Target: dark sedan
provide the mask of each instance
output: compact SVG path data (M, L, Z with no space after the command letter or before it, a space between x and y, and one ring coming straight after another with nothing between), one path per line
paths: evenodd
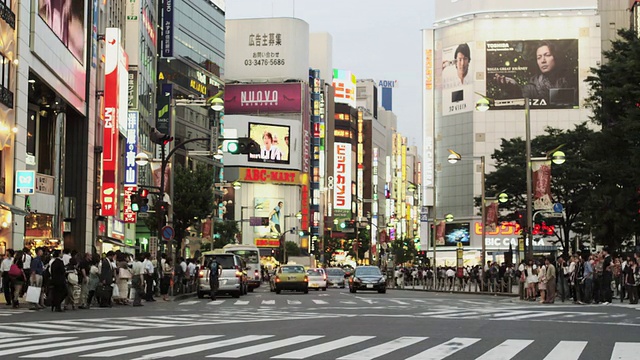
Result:
M355 293L359 290L370 290L377 291L380 293L386 293L386 279L377 266L361 266L357 267L349 279L349 289L351 293Z

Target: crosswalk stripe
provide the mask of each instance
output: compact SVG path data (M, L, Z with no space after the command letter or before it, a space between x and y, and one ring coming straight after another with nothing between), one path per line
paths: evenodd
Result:
M577 360L588 343L585 341L560 341L556 346L543 360Z
M272 357L274 359L303 359L329 351L348 346L374 338L376 336L349 336L344 338L313 346L299 350L290 352L280 355Z
M77 326L66 326L58 324L54 324L42 322L32 323L25 322L23 325L27 327L32 326L38 328L49 329L53 329L63 331L70 331L77 330Z
M514 340L510 339L505 341L499 345L493 348L481 356L475 360L507 360L511 359L521 351L533 342L533 340Z
M193 301L188 301L180 302L179 305L191 305L199 303L200 301L195 300Z
M110 357L119 356L132 353L158 348L172 346L177 345L181 345L216 338L223 336L224 335L202 335L198 336L188 337L169 341L149 344L140 345L136 346L105 351L96 353L82 355L79 357Z
M27 340L31 339L29 337L25 337L17 338L19 337L14 338L10 337L9 336L5 337L2 335L0 335L1 336L0 341L0 345L4 345L10 343L12 344L15 343Z
M417 343L429 338L427 337L400 337L392 341L359 351L339 358L336 360L367 360L376 358L387 354L397 350Z
M301 304L301 301L295 300L287 300L287 303L290 305L297 305Z
M638 353L640 353L640 343L634 342L635 343L627 342L617 342L614 347L612 353L611 360L634 360L638 358Z
M93 343L103 341L109 341L117 339L124 338L124 336L107 336L105 337L91 338L87 339L75 340L64 342L55 342L51 339L52 340L47 339L47 341L51 341L50 343L35 345L25 346L22 343L19 347L8 349L2 349L2 355L18 354L19 353L30 352L44 349L48 350L52 348L59 347L81 345L89 343ZM73 337L68 339L74 339Z
M224 300L216 300L214 301L210 301L206 304L209 305L220 305L226 301Z
M233 304L236 305L248 305L249 303L249 301L246 301L238 300Z
M264 305L275 305L275 300L263 300L261 304Z
M329 303L323 300L313 299L312 301L316 304L327 304Z
M141 338L123 340L114 342L108 342L100 344L95 344L80 346L75 346L70 348L53 351L47 351L39 353L25 355L20 358L46 358L77 353L103 348L111 347L115 347L127 345L134 343L149 342L163 339L172 337L168 335L166 336L149 336Z
M541 312L533 312L529 314L519 315L508 318L511 320L519 320L532 318L537 317L549 316L554 315L558 315L558 312L543 311Z
M257 341L274 336L272 335L248 335L242 337L223 340L211 343L196 345L191 345L187 347L182 347L166 351L145 355L133 360L153 359L167 357L173 357L186 355L232 345L236 345L248 342Z
M454 338L443 344L438 345L427 350L421 353L411 357L405 360L440 360L445 358L481 340L482 339L476 338Z
M113 319L82 319L82 323L76 320L66 320L48 321L48 323L54 323L66 325L71 325L75 327L75 329L80 330L83 328L88 328L97 331L103 329L131 330L136 330L140 327L131 326L134 318L115 318Z
M403 301L392 299L387 299L390 301L396 303L400 305L408 305L408 303Z
M283 347L316 339L324 337L321 335L316 335L306 336L302 335L289 338L243 348L229 351L218 354L210 355L206 357L219 358L237 358L251 355L266 351L272 350Z
M21 333L26 333L30 335L34 335L35 334L39 335L54 334L56 333L56 331L48 330L37 328L29 328L24 326L24 324L20 326L14 326L6 324L3 324L2 327L3 330L23 335L25 335Z

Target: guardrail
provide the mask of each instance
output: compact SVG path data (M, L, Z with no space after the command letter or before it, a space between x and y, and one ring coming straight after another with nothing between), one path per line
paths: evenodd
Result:
M387 288L392 289L443 292L479 294L501 295L508 296L520 296L523 292L524 283L522 283L517 279L510 277L499 279L489 279L485 282L479 280L453 277L454 278L439 278L435 280L426 278L420 279L413 279L406 281L403 279L388 279L387 284Z

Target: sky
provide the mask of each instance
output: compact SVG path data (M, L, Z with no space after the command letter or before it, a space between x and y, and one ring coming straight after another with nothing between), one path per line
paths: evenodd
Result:
M408 145L422 146L422 131L415 131L422 128L422 94L421 90L422 74L421 64L422 42L421 29L430 28L433 22L434 0L243 0L226 0L226 19L282 17L296 17L309 23L310 32L329 32L333 39L333 67L352 71L358 79L391 80L398 80L393 92L393 112L398 116L398 131L408 139Z

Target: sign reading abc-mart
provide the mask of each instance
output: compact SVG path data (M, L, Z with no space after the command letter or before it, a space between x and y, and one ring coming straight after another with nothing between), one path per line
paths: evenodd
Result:
M126 121L127 112L121 110L126 108L126 97L121 97L121 92L127 93L126 76L121 76L128 73L127 57L121 42L121 32L119 28L107 28L105 35L106 42L105 57L104 112L103 148L102 171L101 204L101 215L106 216L118 216L118 208L117 204L118 194L117 172L119 160L118 151L118 142L119 136L118 121ZM119 103L124 101L124 107Z
M229 84L225 86L225 114L247 114L268 113L272 112L281 113L302 113L303 89L303 83L278 83L276 84Z

